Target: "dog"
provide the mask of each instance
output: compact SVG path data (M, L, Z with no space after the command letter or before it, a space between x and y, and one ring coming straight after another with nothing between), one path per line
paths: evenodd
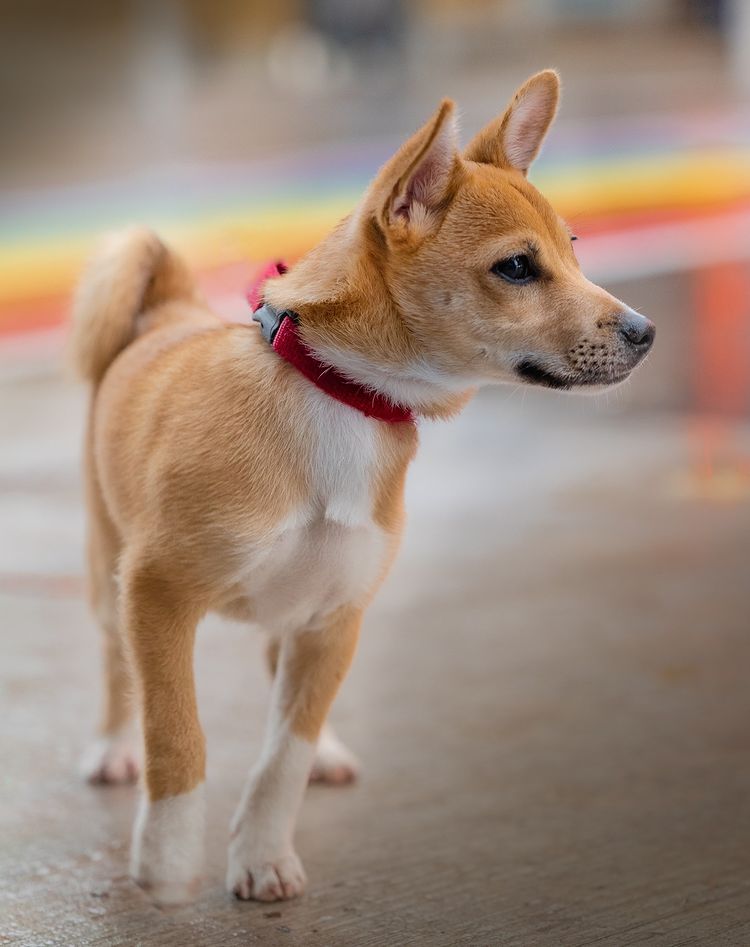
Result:
M463 152L459 148L453 102L445 100L431 119L382 167L357 208L293 268L265 281L256 324L227 324L207 308L182 260L148 229L132 230L110 239L88 265L75 300L71 340L75 367L92 389L85 450L91 602L105 635L106 703L102 729L86 765L92 782L115 783L135 779L141 764L131 733L131 689L136 697L145 749L144 784L134 828L130 873L161 904L185 902L197 892L203 858L205 751L192 674L195 627L208 610L257 624L268 634L272 703L261 757L250 774L231 827L226 885L239 899L282 900L301 895L307 879L293 845L295 819L309 778L341 783L356 776L357 761L326 724L327 713L353 656L364 611L394 560L404 520L403 496L406 471L417 449L419 418L450 418L487 382L519 382L559 389L612 385L626 378L652 347L654 324L581 275L568 228L526 177L558 108L559 76L546 69L519 87L506 111L480 131Z

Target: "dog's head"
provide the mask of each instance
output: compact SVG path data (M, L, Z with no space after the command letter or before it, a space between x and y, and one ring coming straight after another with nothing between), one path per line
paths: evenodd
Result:
M459 149L453 102L444 101L432 119L412 137L380 171L356 213L341 226L332 240L301 274L308 286L332 267L336 249L348 235L358 234L345 251L368 259L370 267L359 265L359 296L372 299L372 310L382 306L377 283L385 283L388 301L407 331L410 344L399 347L394 323L380 330L388 346L372 331L351 332L353 317L320 326L319 343L326 357L360 377L366 364L380 363L386 376L458 390L486 381L520 381L560 388L614 384L626 378L651 347L655 331L652 323L585 278L574 255L571 231L526 176L556 113L560 80L550 69L533 76L516 93L506 111L484 128L462 153ZM378 280L366 277L376 269ZM377 386L381 377L370 376Z
M506 112L482 130L461 154L458 147L453 104L445 101L432 120L406 144L381 172L371 192L372 207L384 239L385 273L389 288L399 307L443 369L479 379L520 380L559 388L611 384L623 380L649 351L655 334L654 325L584 277L574 255L570 230L526 176L556 112L560 83L554 71L544 71L532 77L517 91Z

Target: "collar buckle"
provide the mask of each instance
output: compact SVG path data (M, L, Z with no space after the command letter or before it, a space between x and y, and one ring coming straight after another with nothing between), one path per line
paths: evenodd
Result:
M253 313L252 320L259 324L264 339L272 346L284 318L292 315L287 311L278 311L269 304L265 303Z

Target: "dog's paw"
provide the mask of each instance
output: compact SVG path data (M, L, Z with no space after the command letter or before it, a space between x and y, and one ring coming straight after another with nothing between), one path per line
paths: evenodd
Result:
M354 755L338 738L330 728L325 727L320 736L309 778L309 782L332 785L343 785L353 782L358 778L360 771L360 763Z
M92 785L110 785L134 783L138 780L141 769L141 754L133 734L126 732L99 737L91 744L83 755L79 769L84 779Z
M191 879L165 880L140 880L134 877L133 879L146 894L156 906L163 908L175 908L191 903L199 895L202 879L197 876Z
M229 850L229 863L226 882L228 891L241 900L255 900L269 902L292 899L302 894L306 885L306 876L299 858L292 849L273 855L254 851L242 842L241 837L233 840Z
M141 800L134 828L130 868L132 878L159 904L167 906L183 904L193 899L200 888L203 859L205 820L204 787L202 783L191 792L150 802L144 796Z

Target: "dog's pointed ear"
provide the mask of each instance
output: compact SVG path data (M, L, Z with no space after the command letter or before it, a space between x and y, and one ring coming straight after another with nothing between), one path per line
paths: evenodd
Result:
M467 160L517 170L525 175L540 149L549 128L555 116L559 99L560 85L558 74L552 69L537 73L518 89L504 114L487 125L469 144L464 155Z
M461 160L458 149L457 128L454 102L445 99L434 116L411 138L406 142L380 172L374 184L376 203L375 211L379 224L385 233L404 238L420 238L438 224L450 200Z

